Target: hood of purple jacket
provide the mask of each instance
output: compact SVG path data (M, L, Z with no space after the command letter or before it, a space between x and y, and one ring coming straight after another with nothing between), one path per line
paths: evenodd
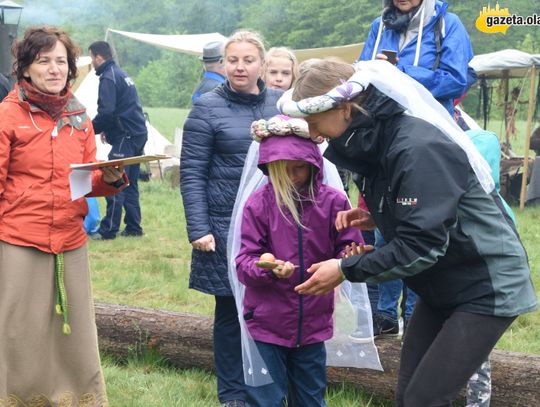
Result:
M299 160L308 162L315 167L316 173L314 182L315 191L322 184L323 176L323 159L318 145L309 139L294 135L287 136L271 136L263 139L260 144L259 151L259 163L258 167L262 170L264 174L268 176L268 171L266 165L271 162L279 160Z

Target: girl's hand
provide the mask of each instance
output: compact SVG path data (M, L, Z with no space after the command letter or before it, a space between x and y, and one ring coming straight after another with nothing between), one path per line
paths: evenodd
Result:
M283 279L288 278L293 274L295 267L291 262L287 261L285 262L281 260L277 260L274 262L281 266L282 267L275 267L272 271L274 275L278 278Z
M362 255L366 252L369 251L374 250L374 246L361 244L357 245L354 241L351 245L352 246L347 245L344 252L343 253L342 258L346 258L350 257L354 255Z
M103 167L101 168L102 174L102 178L105 183L112 184L117 181L121 179L122 179L124 172L124 168L123 164L118 166L110 167Z
M212 234L208 234L190 243L195 250L205 251L203 252L208 252L210 251L215 252L215 240L213 235Z

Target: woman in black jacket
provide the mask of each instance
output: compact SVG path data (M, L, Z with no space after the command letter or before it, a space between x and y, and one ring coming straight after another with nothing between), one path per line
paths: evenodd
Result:
M195 103L184 125L181 158L180 182L189 239L193 248L189 287L215 296L214 350L218 389L218 397L222 405L243 406L245 398L239 327L235 302L227 276L227 233L247 151L251 143L250 130L251 123L256 120L269 118L278 113L276 104L281 92L267 88L260 77L266 51L259 35L249 31L238 31L231 36L224 47L224 53L227 81L221 86L201 96Z
M404 337L396 395L397 406L449 406L472 374L487 357L500 337L518 315L535 310L537 305L526 254L515 228L494 188L489 168L470 141L427 90L394 67L382 61L359 62L356 73L349 64L320 60L298 78L293 96L295 102L284 99L279 104L283 113L292 116L306 116L311 136L330 138L330 144L324 155L336 164L363 175L360 187L371 215L354 208L335 222L338 230L350 226L352 220L375 222L388 244L377 250L339 260L332 259L313 265L307 270L314 275L295 289L302 295L325 294L344 279L356 282L378 282L401 278L420 296Z

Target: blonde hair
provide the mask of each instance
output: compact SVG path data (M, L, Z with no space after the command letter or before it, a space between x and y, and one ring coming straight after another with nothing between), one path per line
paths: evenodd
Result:
M354 67L333 57L328 59L311 59L302 64L300 68L300 74L294 88L292 98L295 102L310 97L321 96L349 79L355 72ZM360 111L365 112L361 105L370 92L366 90L354 99L350 101L355 111Z
M271 58L282 58L290 60L292 63L292 77L291 88L295 82L299 75L299 65L296 56L292 50L286 47L271 47L266 54L265 61L263 69L263 79L266 80L266 75L268 68L269 62Z
M287 208L298 226L305 228L301 221L301 215L297 207L296 202L302 203L301 197L299 193L292 182L287 173L287 160L277 160L266 164L269 176L271 180L278 208L283 217L288 220L285 215L283 208ZM310 163L310 169L311 177L310 177L308 190L309 198L312 202L315 202L314 184L313 180L314 176L313 166Z
M236 31L229 37L224 46L224 54L226 57L228 47L233 43L246 42L254 45L257 49L262 62L264 62L266 52L264 44L263 37L257 32L244 29Z

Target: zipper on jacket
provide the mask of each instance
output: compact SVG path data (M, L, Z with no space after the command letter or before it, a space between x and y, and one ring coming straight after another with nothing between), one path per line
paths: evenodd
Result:
M356 130L352 132L348 138L345 143L345 147L348 147L350 140L352 139L356 132Z
M302 229L299 225L297 226L298 234L299 269L300 273L300 283L304 283L304 269L303 246ZM299 308L298 329L298 333L297 338L296 347L300 347L301 345L302 330L303 314L303 304L304 296L298 293L299 299Z
M378 213L383 213L384 203L385 199L385 195L383 194L380 199L378 207Z

